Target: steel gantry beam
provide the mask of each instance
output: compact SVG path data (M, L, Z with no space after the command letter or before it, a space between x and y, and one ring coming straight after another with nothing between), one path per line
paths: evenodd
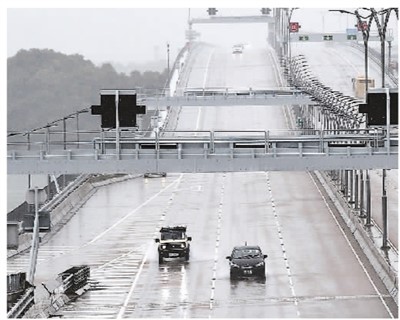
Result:
M208 18L194 18L189 21L189 24L203 24L226 23L275 23L275 18L271 16L268 16L265 15L261 16L212 16Z
M311 96L298 90L269 90L268 92L264 91L264 93L248 91L241 93L227 93L223 90L220 91L199 89L197 90L186 91L185 96L174 96L170 97L162 96L154 96L144 97L139 101L144 104L145 104L148 109L153 109L168 106L172 107L189 106L236 106L257 105L261 106L272 105L283 105L302 104L313 105L317 103L311 99Z
M290 42L346 42L353 41L355 42L364 40L361 33L352 34L342 33L291 33L290 36ZM372 35L369 37L369 41L380 41L379 35ZM387 41L393 41L393 37L388 37Z
M166 172L223 172L258 171L306 171L313 170L397 168L398 151L397 140L392 139L390 146L384 145L384 133L350 133L333 131L315 131L299 135L291 131L289 135L273 134L268 131L244 131L238 132L216 131L183 131L163 132L163 137L154 132L153 137L145 137L140 133L120 138L120 148L116 148L116 141L114 137L96 137L89 140L78 149L65 150L54 139L51 145L37 142L28 146L24 142L9 143L7 161L9 174L38 173L127 173Z

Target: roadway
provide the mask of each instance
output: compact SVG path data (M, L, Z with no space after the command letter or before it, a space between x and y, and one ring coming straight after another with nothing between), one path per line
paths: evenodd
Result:
M97 287L63 309L58 313L66 318L181 317L261 317L265 318L328 317L397 317L396 305L354 241L339 228L335 210L331 208L313 175L306 172L255 172L251 173L171 174L165 178L153 179L138 178L102 187L95 193L61 231L40 247L36 279L37 288L42 281L50 285L56 275L73 265L90 264L92 281ZM206 48L199 55L192 68L188 82L189 87L239 86L243 87L278 86L271 56L264 49L246 48L242 55L233 55L229 49ZM250 107L228 108L180 108L176 130L194 129L203 130L286 129L290 120L284 108L276 106L263 108ZM246 280L230 282L227 257L234 246L246 242L260 246L267 256L267 281ZM155 239L160 225L187 224L189 235L193 237L190 262L170 261L159 267ZM23 255L8 263L9 269L20 267L27 261L27 255Z

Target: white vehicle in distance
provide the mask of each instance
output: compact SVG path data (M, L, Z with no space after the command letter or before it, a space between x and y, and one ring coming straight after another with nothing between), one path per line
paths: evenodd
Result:
M244 46L243 44L237 44L233 46L232 49L232 53L235 54L241 54L243 52Z

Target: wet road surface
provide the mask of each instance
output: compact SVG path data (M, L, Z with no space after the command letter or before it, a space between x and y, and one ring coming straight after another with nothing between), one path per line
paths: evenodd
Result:
M150 179L138 178L100 188L61 231L40 248L36 283L50 281L60 272L75 264L89 264L94 288L79 299L60 310L58 314L67 318L198 317L261 317L265 318L330 317L373 317L380 318L397 316L392 299L355 244L342 230L335 214L313 176L306 172L255 172L251 173L171 174L164 178ZM264 81L272 87L278 86L270 65L271 59L263 50L244 52L241 58L216 49L204 50L194 66L190 78L191 86L234 85L244 84L253 86ZM177 129L236 129L285 129L289 121L283 107L271 106L267 108L253 107L227 108L181 108ZM230 281L228 261L224 258L230 254L233 247L245 243L259 245L267 256L267 280L248 279L241 281ZM186 224L192 238L190 262L169 261L159 266L155 241L161 225ZM225 64L228 70L235 69L225 77L223 71L208 66ZM17 266L27 258L22 256L9 263L9 267Z

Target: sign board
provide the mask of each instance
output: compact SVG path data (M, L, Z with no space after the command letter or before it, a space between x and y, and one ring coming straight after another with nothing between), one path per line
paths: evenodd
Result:
M7 224L7 249L18 249L19 241L19 223L15 221L8 221Z
M347 28L346 30L346 34L349 35L357 35L357 29L355 28Z
M29 189L26 194L26 202L31 205L34 205L35 203L35 189L33 188L34 189ZM46 193L45 189L37 189L38 195L38 204L42 204L46 201L47 197L47 193Z
M39 214L39 232L50 232L51 230L51 221L50 212L48 211L40 211ZM33 232L34 222L35 218L35 214L34 213L30 213L28 214L24 214L23 219L23 228L24 232Z

